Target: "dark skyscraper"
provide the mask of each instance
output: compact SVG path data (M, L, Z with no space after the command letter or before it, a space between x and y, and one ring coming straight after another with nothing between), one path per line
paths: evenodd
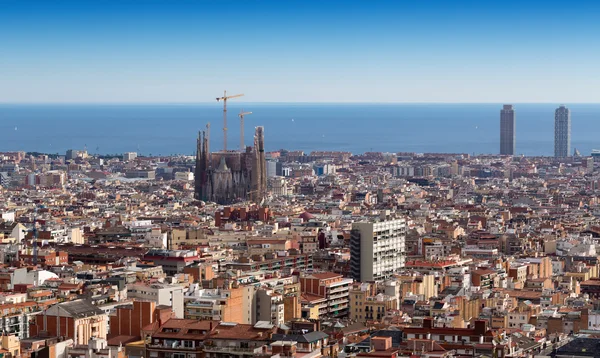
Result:
M555 130L554 149L555 157L561 158L562 157L567 157L570 155L571 137L571 119L570 110L563 105L555 110Z
M515 112L512 105L504 105L500 113L500 155L514 155L516 146L515 123L516 125L515 116Z

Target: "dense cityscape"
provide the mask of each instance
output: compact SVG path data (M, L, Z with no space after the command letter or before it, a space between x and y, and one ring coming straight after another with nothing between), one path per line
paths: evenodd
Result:
M135 358L324 357L531 357L594 356L600 337L600 262L597 249L600 244L600 176L597 156L570 155L571 113L562 105L555 112L555 157L516 157L516 109L506 104L500 110L500 155L471 155L464 153L367 152L362 154L334 151L265 151L265 128L256 126L251 147L242 140L238 149L227 149L227 114L224 94L224 149L216 151L210 146L210 124L198 134L195 156L152 157L130 152L117 156L90 155L86 150L71 149L63 155L20 152L0 152L0 214L1 354L5 357Z

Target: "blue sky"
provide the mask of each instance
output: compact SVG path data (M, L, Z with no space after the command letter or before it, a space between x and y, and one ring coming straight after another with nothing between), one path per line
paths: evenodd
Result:
M600 51L598 44L600 5L592 1L402 1L288 1L232 1L102 0L54 1L0 0L0 102L67 103L107 102L182 103L211 101L225 89L232 93L245 93L245 102L548 102L553 103L598 102Z

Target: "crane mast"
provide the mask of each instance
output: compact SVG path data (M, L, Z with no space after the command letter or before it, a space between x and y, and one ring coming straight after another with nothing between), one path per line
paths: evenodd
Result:
M243 152L245 148L244 143L244 116L247 115L252 114L252 112L245 112L242 110L238 115L240 118L240 151L242 151Z
M222 99L223 103L223 121L224 125L223 130L224 136L223 140L224 146L224 151L227 151L227 129L228 131L227 124L227 100L233 98L244 96L244 94L240 94L229 96L227 96L227 91L224 91L224 96L222 97L218 97L216 98L217 102L221 101Z

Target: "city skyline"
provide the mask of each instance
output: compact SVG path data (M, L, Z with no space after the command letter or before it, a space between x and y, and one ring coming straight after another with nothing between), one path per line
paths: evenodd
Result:
M340 150L358 153L372 151L395 152L432 152L493 154L501 147L501 135L498 125L498 105L442 105L397 104L393 105L339 105L323 104L257 105L249 106L232 102L230 110L230 140L240 142L239 118L231 118L241 110L251 109L255 113L247 124L248 129L260 125L268 127L267 150L285 149L310 151L317 150ZM0 127L10 134L0 147L6 151L19 151L49 153L63 152L67 150L89 148L91 153L110 154L134 151L146 155L157 154L194 153L189 144L198 128L203 126L197 121L212 122L214 128L211 142L218 148L223 146L222 123L222 105L213 101L213 105L185 105L175 106L153 105L38 105L0 105L0 112L4 120ZM554 156L555 123L552 119L557 106L534 104L521 104L516 107L519 113L519 146L514 155L537 156ZM582 153L589 153L599 145L595 134L599 126L597 119L600 112L600 105L575 105L569 109L576 112L576 124L572 133L572 145ZM113 132L116 125L120 130L118 136ZM317 125L321 133L313 132Z
M244 102L417 103L597 103L594 93L599 81L594 65L600 60L600 52L589 45L600 28L594 16L600 6L592 2L579 2L566 7L560 2L515 1L475 3L461 2L379 2L375 7L371 3L354 1L318 3L293 1L229 2L225 4L201 1L176 3L120 1L86 2L65 0L49 2L35 1L0 1L0 29L3 51L0 63L7 70L0 85L0 97L2 103L186 103L209 102L224 89L236 92L242 89L248 93ZM505 18L511 19L511 26L505 26ZM566 21L569 26L554 26Z

